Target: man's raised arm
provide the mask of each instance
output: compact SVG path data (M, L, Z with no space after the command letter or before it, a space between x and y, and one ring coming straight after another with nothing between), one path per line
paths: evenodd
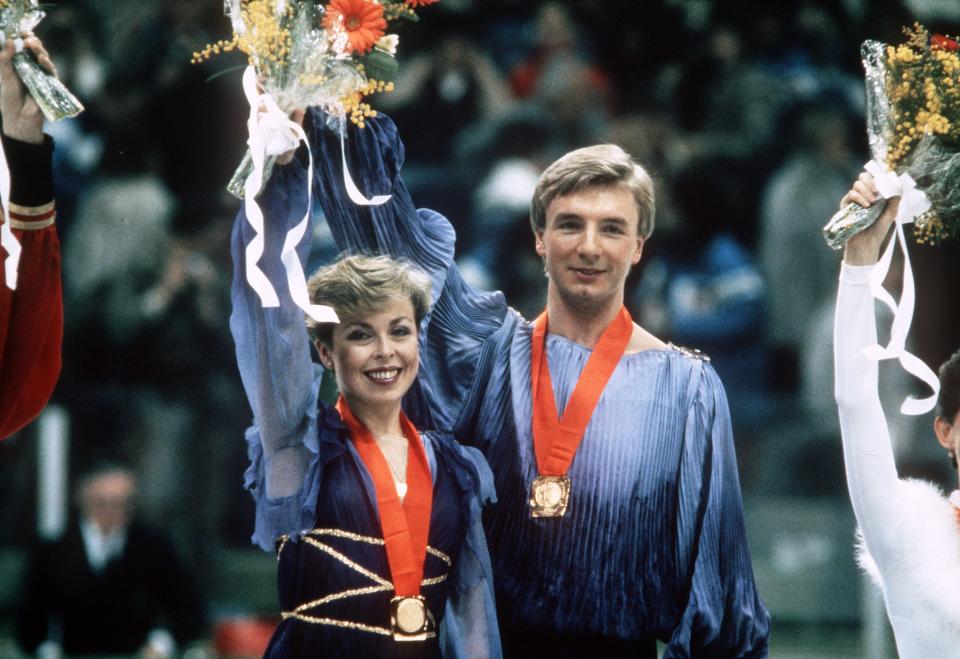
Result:
M326 125L323 113L315 109L310 111L308 129L315 171L314 194L318 196L334 238L340 249L352 252L383 253L406 259L420 267L431 277L434 306L425 323L421 336L421 377L415 394L423 396L416 404L422 409L410 410L418 422L426 426L451 430L476 399L474 388L484 381L481 354L493 334L504 325L508 310L501 294L475 290L464 281L454 261L455 231L444 216L428 210L417 210L400 175L404 157L404 149L395 125L388 117L381 115L367 120L363 129L349 123L345 141L347 167L358 188L367 198L388 193L391 197L385 204L374 206L360 205L351 200L345 185L340 134ZM302 159L291 166L303 167Z

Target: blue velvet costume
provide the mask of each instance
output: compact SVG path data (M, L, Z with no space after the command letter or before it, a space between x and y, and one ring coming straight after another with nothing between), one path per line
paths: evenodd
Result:
M317 400L323 369L312 364L303 313L291 300L278 254L287 230L302 217L306 203L303 176L293 168L278 168L259 202L266 218L265 254L259 263L280 297L280 307L264 309L245 279L244 249L253 234L242 211L234 227L232 246L234 265L232 330L236 344L239 369L255 416L246 438L251 463L244 479L257 504L254 542L267 551L278 549L278 589L283 618L268 647L267 657L353 657L364 658L453 657L500 657L490 566L481 520L481 504L493 496L492 474L478 450L459 446L448 433L422 433L433 482L433 503L421 591L438 625L438 638L422 642L396 642L389 631L389 601L394 595L372 480L335 408ZM301 244L297 253L304 263L310 245Z
M405 400L405 409L417 425L447 430L483 451L493 470L499 502L485 518L502 628L536 653L537 643L561 649L581 638L581 650L566 649L562 656L601 656L593 643L610 639L633 643L625 652L655 657L654 638L666 643L665 657L765 657L770 620L756 590L747 546L728 406L722 385L711 365L673 348L624 355L607 384L568 473L573 485L566 517L531 519L527 502L530 484L537 474L531 435L530 352L532 327L497 294L468 287L454 262L454 229L436 212L415 208L399 176L404 150L391 121L383 116L347 130L347 160L358 187L367 195L392 193L389 203L371 209L353 205L345 195L338 134L325 127L324 117L314 110L309 132L315 170L314 193L319 196L335 240L343 250L386 253L411 260L431 275L435 302L421 329L420 376ZM548 334L546 352L560 415L591 351L564 338ZM304 175L303 163L289 166Z

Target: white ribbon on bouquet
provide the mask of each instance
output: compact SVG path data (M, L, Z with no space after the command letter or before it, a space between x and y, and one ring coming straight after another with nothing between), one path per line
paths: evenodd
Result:
M301 141L307 142L306 135L301 126L288 118L268 93L258 93L256 71L250 65L243 75L243 88L251 109L247 124L249 133L248 141L253 168L245 182L244 197L246 217L256 233L245 250L245 262L248 282L260 298L263 307L278 307L280 300L267 277L257 265L264 252L264 220L262 212L255 199L262 186L265 162L268 155L278 156L297 147ZM311 304L302 266L296 253L296 247L302 238L309 223L312 200L312 155L308 169L308 200L306 212L300 222L287 233L281 253L281 261L286 271L288 288L294 302L317 322L339 322L336 314L330 306Z
M266 156L277 156L297 148L301 142L309 143L302 127L287 116L268 93L259 93L255 69L250 65L243 75L243 88L251 109L247 124L249 133L248 141L253 168L244 184L244 201L247 219L256 233L245 250L245 262L248 282L260 298L263 307L279 307L278 297L269 280L257 265L264 252L264 218L255 198L262 186ZM297 246L303 238L309 224L312 202L313 165L312 156L308 150L308 201L305 215L297 225L288 231L281 252L281 260L286 272L289 291L294 302L317 322L339 323L335 310L328 306L311 304L305 274L296 251ZM379 195L369 199L362 194L350 176L346 161L344 138L345 131L341 130L341 148L344 183L348 196L357 205L381 205L390 199L390 195Z
M346 123L345 119L341 118L340 127L340 133L341 159L345 189L349 197L355 204L363 206L374 206L381 205L390 199L392 195L377 195L371 198L366 198L358 188L350 175L346 159L346 148L345 143L346 127Z
M927 384L932 389L932 395L922 399L907 397L899 410L906 415L920 415L930 411L935 406L939 391L939 379L932 369L920 359L906 350L906 342L915 308L915 284L903 227L930 208L930 201L924 193L917 189L915 181L907 174L896 174L877 161L870 161L864 167L872 176L879 192L886 200L899 195L901 199L895 220L897 240L891 239L869 277L871 291L874 297L886 305L894 314L890 337L886 346L875 344L862 349L865 355L875 361L897 359L905 370ZM899 304L882 285L889 271L896 245L900 246L904 256L904 268L901 294Z

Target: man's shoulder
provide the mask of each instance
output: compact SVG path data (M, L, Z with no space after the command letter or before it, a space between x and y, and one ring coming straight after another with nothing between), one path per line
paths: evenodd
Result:
M663 350L669 345L657 337L635 322L634 321L632 334L626 349L626 354L633 354L649 350Z
M633 354L651 350L666 350L680 355L686 358L703 362L710 362L710 357L700 350L696 348L681 346L669 341L663 341L636 323L634 323L631 337L626 350L626 354Z
M668 342L662 350L658 351L663 357L659 362L660 368L648 375L656 379L663 391L670 391L676 405L685 410L699 398L714 399L717 391L722 390L723 386L707 354L696 348L687 347Z
M700 361L706 363L710 363L711 359L707 354L696 348L680 346L671 342L666 344L666 347L672 351L688 359Z

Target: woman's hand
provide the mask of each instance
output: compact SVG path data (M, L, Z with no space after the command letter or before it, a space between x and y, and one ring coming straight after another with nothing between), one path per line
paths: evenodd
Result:
M881 214L871 226L848 239L844 249L844 262L850 265L870 265L877 262L882 244L890 229L896 216L901 197L894 197L887 200L886 206ZM866 208L883 200L877 189L873 178L868 172L862 172L850 191L843 197L840 203L841 209L852 202Z
M39 144L43 142L43 115L37 103L29 93L16 73L12 63L15 52L14 40L8 38L0 51L0 112L3 118L2 125L3 133L9 137L30 143ZM31 34L26 34L23 40L24 47L32 51L40 65L50 73L56 76L56 69L41 41Z
M296 147L277 156L275 163L279 165L287 165L292 161L296 152ZM289 115L289 119L302 127L305 116L305 109L294 109ZM264 80L261 76L257 81L256 89L258 94L263 95L267 93L264 84ZM267 107L261 102L258 111L262 115L267 112Z
M276 164L281 165L289 164L293 159L297 149L292 149L277 157ZM305 115L305 110L299 109L291 111L290 119L302 127Z

